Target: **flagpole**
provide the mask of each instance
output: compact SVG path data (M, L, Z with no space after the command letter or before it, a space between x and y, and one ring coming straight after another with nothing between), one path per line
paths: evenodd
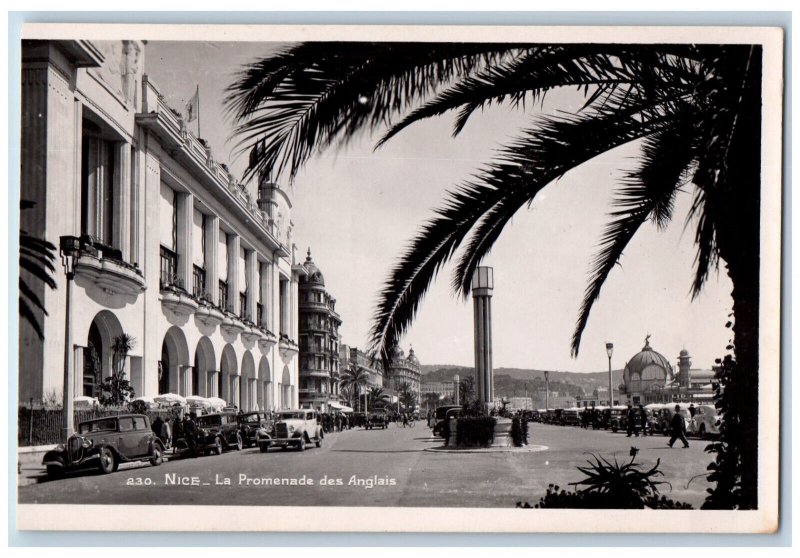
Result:
M197 123L198 131L198 138L201 138L200 131L200 110L199 89L199 85L198 83L196 87L197 109L197 119L198 125Z

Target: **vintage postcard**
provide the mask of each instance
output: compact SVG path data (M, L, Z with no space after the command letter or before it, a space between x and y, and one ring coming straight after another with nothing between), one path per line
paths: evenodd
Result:
M20 61L20 248L18 385L9 402L17 407L17 529L34 530L533 532L773 532L778 526L783 33L778 28L87 25L24 25Z

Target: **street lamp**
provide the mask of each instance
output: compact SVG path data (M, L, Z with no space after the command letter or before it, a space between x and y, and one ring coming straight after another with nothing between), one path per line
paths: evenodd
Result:
M63 400L62 405L63 410L64 438L65 442L71 436L74 430L74 423L73 408L74 404L72 359L71 348L71 303L72 283L75 273L75 267L80 251L80 240L73 236L61 236L60 241L60 253L67 280L66 285L66 306L65 331Z
M545 406L545 410L549 410L549 372L545 370L544 375L546 387L545 392L545 400L546 404Z
M613 353L613 343L607 341L606 346L606 350L608 358L608 376L609 398L609 407L613 406L613 390L612 375L611 360Z
M457 373L455 376L454 374L454 401L455 405L459 405L460 403L460 377Z

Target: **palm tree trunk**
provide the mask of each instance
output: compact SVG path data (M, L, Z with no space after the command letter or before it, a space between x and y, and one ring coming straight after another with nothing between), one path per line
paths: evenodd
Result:
M719 221L717 236L718 249L733 285L733 344L735 358L722 381L724 390L719 399L725 422L717 452L715 481L717 486L706 502L708 507L758 509L758 443L759 386L759 318L760 226L760 169L761 125L760 112L761 53L757 52L747 76L734 131L729 149L725 196L721 196L719 214L727 217Z

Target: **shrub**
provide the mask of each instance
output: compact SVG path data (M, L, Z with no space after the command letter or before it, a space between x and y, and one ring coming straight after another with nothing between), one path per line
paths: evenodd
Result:
M513 443L515 447L521 447L528 444L528 421L524 417L518 416L512 417L512 427L511 434Z
M458 418L457 423L456 443L460 447L485 447L491 444L493 440L493 435L496 419L488 416L466 416Z
M655 477L662 475L658 468L660 460L649 470L642 470L639 465L634 463L635 452L630 461L621 465L615 459L613 464L604 458L593 455L594 461L588 460L589 467L577 467L580 471L587 475L585 479L569 484L576 487L586 486L582 489L564 490L556 485L550 484L546 492L535 508L627 509L691 509L692 505L674 501L658 493L658 486L666 483L662 481L654 481ZM518 502L517 507L530 508L530 504Z

